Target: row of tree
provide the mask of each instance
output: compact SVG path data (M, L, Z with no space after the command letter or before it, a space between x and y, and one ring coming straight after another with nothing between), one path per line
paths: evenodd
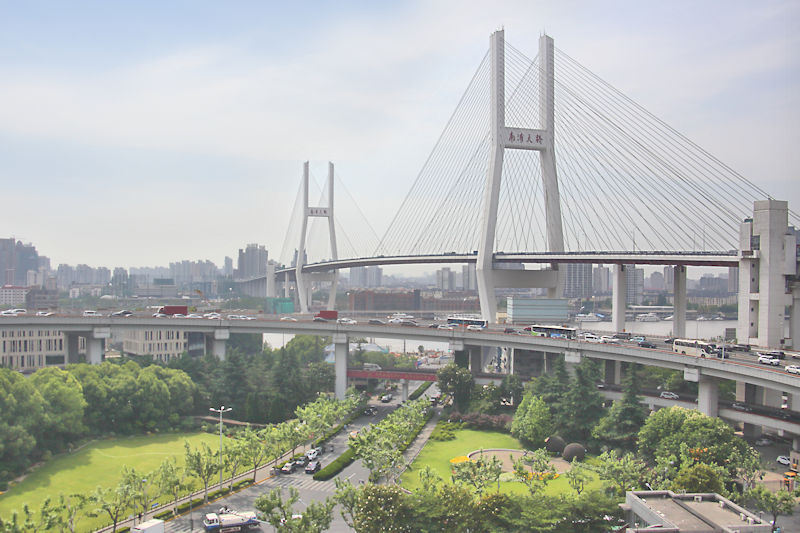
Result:
M203 502L208 503L209 487L220 473L220 467L232 490L236 476L245 471L252 470L254 482L258 469L291 450L293 454L297 447L320 436L360 406L360 397L351 391L343 402L324 396L296 409L297 418L259 430L249 428L226 441L220 458L220 450L213 450L204 442L194 449L186 441L183 466L173 458L165 459L158 468L150 472L140 472L124 465L120 481L114 487L99 487L90 494L61 495L57 500L47 498L36 513L25 505L21 517L15 512L7 523L0 519L0 532L67 530L74 532L80 519L103 516L112 522L114 531L121 518L131 514L144 516L155 502L174 503L200 485L203 489Z

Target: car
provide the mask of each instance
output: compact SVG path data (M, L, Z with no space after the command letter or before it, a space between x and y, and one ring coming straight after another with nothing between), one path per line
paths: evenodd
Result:
M325 318L320 316L315 316L313 319L314 322L328 322L328 319Z
M602 342L600 341L600 337L592 333L584 333L583 339L585 342L596 343Z
M128 310L122 310L111 313L110 317L129 317L133 315L133 312Z
M357 325L357 321L351 318L342 317L344 318L339 318L337 321L338 324L343 325Z
M186 318L204 318L200 315L195 313L191 313L187 315L186 314Z
M359 432L358 430L354 430L349 433L349 439L354 439L358 437L359 436Z
M601 343L610 344L620 344L619 339L615 338L611 336L602 336L600 337L600 341Z
M168 315L161 313L154 313L152 316L155 318L164 318L168 317Z
M17 312L16 314L13 310L5 310L1 312L0 311L0 316L13 317L17 316Z
M631 340L632 335L631 334L626 332L621 332L623 333L616 333L611 336L614 338L620 340Z
M297 319L294 317L288 316L284 316L280 318L280 321L293 322L297 322Z
M748 344L734 344L729 347L733 350L739 351L750 352L751 348L752 347Z
M368 324L373 325L384 325L387 323L382 320L378 319L370 319L368 322Z
M439 325L440 324L434 323L432 323L427 326L427 327L433 329L437 329Z
M634 336L634 337L629 338L630 342L637 343L645 342L646 340L644 336Z
M380 401L383 403L388 403L392 401L393 397L393 395L387 393L380 398Z
M38 311L36 314L36 316L41 317L48 317L53 315L53 313L48 311Z
M176 318L181 319L186 318L186 315L185 315L181 313L174 313L176 314L168 315L172 318Z
M791 461L789 457L781 455L776 458L776 462L780 464L785 466L789 466L791 463Z
M84 310L82 316L85 317L101 317L104 316L100 313L94 310Z
M482 331L484 328L482 326L475 324L470 324L466 326L466 330L471 331Z
M287 474L292 473L296 470L296 465L295 461L290 460L285 463L280 469L281 473Z
M785 371L789 373L796 374L800 374L800 366L796 365L789 365L785 366Z
M775 366L780 366L780 360L769 355L763 354L758 355L758 363L770 365Z
M400 323L401 326L413 327L417 327L418 323L413 320L406 319L402 319Z
M454 330L455 328L453 325L449 324L440 324L442 325L438 325L437 329L442 330Z
M775 350L776 351L769 351L764 354L764 355L768 355L780 360L784 360L786 356L784 352Z
M392 318L387 321L388 324L398 325L403 323L403 319L397 318Z
M767 446L772 444L772 443L771 439L764 437L760 437L762 438L757 439L754 444L757 446Z
M749 406L743 403L738 402L734 402L731 406L733 409L746 412L751 412L753 411L752 407Z
M673 343L674 345L675 338L673 337L669 337L664 340L664 343L672 345Z
M678 398L679 400L679 395L673 392L669 391L663 391L659 394L660 398L677 400Z
M317 459L320 455L322 451L322 449L318 447L316 447L307 451L305 454L309 461L313 461Z
M652 349L656 349L657 347L655 344L649 341L643 340L645 341L642 341L638 342L638 346L642 348Z
M372 406L364 408L364 415L371 416L377 414L377 408Z
M321 464L319 460L311 460L305 468L305 473L310 474L312 474L318 472L321 468Z

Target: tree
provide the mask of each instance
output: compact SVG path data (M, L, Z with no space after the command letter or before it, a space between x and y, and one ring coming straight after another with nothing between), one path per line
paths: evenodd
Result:
M605 452L598 457L594 469L601 479L610 481L617 486L619 494L624 495L626 491L639 486L640 481L643 477L646 471L646 465L629 452L622 456L618 456L617 451L614 450Z
M244 450L245 446L244 442L239 439L230 439L230 441L224 450L223 455L224 464L230 476L230 483L229 488L232 490L236 475L240 467L246 458L246 455Z
M796 504L796 500L793 494L784 490L773 493L760 484L745 492L745 500L750 502L752 506L756 509L772 516L772 521L773 527L777 525L777 518L779 514L791 515Z
M615 447L631 451L635 449L637 436L647 417L646 408L640 403L638 379L635 371L630 371L623 380L623 396L619 401L615 401L612 406L592 430L592 436L600 441Z
M37 370L30 378L31 384L38 390L45 402L46 407L43 427L40 428L42 444L49 449L54 450L62 448L64 444L83 434L86 430L83 422L84 410L86 403L83 397L81 385L76 378L69 373L56 367L49 367Z
M147 473L139 473L132 467L123 466L122 479L122 483L129 488L131 496L131 504L135 513L138 512L141 520L146 520L148 510L153 502L157 500L160 495L158 487L158 477L156 471Z
M193 452L187 440L185 443L185 464L188 472L196 477L203 483L204 489L204 503L208 504L208 485L212 476L219 472L219 465L218 452L212 452L207 443L200 443L199 448Z
M501 382L500 386L502 397L514 405L518 405L522 400L524 392L524 386L520 377L516 374L507 374Z
M551 480L555 478L556 473L554 468L550 461L549 455L545 449L537 449L531 454L527 454L521 458L515 460L511 457L513 464L513 472L516 480L522 482L528 489L531 495L535 495L540 490ZM528 470L525 467L527 464Z
M264 463L269 453L269 443L267 436L273 428L269 427L259 432L254 431L251 427L247 427L239 439L242 445L243 462L252 467L253 473L253 482L256 482L256 473L259 466Z
M502 470L502 461L493 455L487 458L482 455L475 460L465 461L453 465L452 479L457 482L473 486L478 496L482 495L488 486L498 483Z
M71 533L75 533L78 521L79 514L92 502L91 496L76 493L65 497L62 493L59 497L59 507L65 515L64 525Z
M464 412L468 408L474 386L474 379L469 370L459 367L454 364L450 364L437 371L437 377L439 390L443 393L452 395L456 408L460 411Z
M408 532L412 531L411 526L414 522L414 510L408 505L401 488L395 485L376 485L368 482L361 490L355 510L354 519L354 529L360 533L387 533Z
M98 487L93 494L92 499L98 507L88 516L96 516L104 512L112 522L112 533L116 532L116 526L120 518L128 508L132 505L133 495L132 488L121 481L116 487L108 488Z
M156 472L156 477L159 489L162 494L169 494L176 505L173 509L173 515L177 514L177 502L182 491L188 489L189 485L186 481L186 469L177 466L175 458L174 457L163 460Z
M719 467L715 467L702 463L698 463L685 467L679 471L672 484L672 490L676 492L683 491L690 493L719 493L723 492L724 486L722 476L719 470L723 470Z
M591 479L585 468L575 457L572 461L570 469L564 474L571 488L579 495L585 490L586 483Z
M515 413L511 428L511 433L530 447L535 448L542 447L546 438L551 435L553 428L552 417L548 407L541 397L535 395L532 391L528 391L523 397Z
M575 367L575 376L569 383L569 387L556 404L554 412L554 419L557 429L567 441L585 442L590 435L591 430L603 414L603 400L595 386L595 377L597 373L596 363L589 359L585 359Z
M335 500L329 497L322 502L310 502L298 517L293 508L299 499L299 493L295 487L289 487L289 499L283 500L281 488L277 488L258 497L255 501L255 507L261 514L262 519L266 521L276 528L280 527L282 531L302 533L318 533L330 527L333 509L336 504Z

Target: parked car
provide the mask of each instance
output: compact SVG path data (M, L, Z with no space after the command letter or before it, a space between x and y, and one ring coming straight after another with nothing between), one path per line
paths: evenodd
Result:
M785 366L785 371L789 373L796 374L800 374L800 366L796 365L789 365Z
M321 464L319 460L313 460L307 464L305 468L305 473L310 474L312 474L318 472L321 468Z
M322 449L318 447L316 447L307 451L305 455L308 459L309 461L313 461L317 459L320 455L322 451Z
M386 393L388 394L383 395L380 400L383 403L388 403L392 401L394 395Z
M780 366L780 360L772 356L764 354L760 354L758 357L758 363L770 365L775 366Z
M660 398L677 400L678 398L679 400L679 395L673 392L669 391L662 391L660 394Z
M754 444L757 446L767 446L772 444L772 442L770 439L765 437L760 437L762 438L757 439Z
M294 461L287 461L283 466L281 469L281 473L287 474L292 473L296 470L296 465Z
M786 456L781 455L776 458L776 462L780 464L785 466L789 466L791 462L790 458Z

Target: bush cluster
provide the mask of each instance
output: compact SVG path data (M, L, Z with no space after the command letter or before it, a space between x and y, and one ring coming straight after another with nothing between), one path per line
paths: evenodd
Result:
M436 427L434 429L430 436L430 439L436 441L447 441L455 439L455 431L462 427L462 423L458 422L449 422L445 420L440 420Z
M465 426L472 429L484 429L505 431L509 431L512 420L512 416L506 414L492 415L480 413L469 413L463 414L455 411L449 415L449 422L461 422Z
M418 387L415 391L410 394L408 400L415 400L419 398L425 391L433 385L433 382L425 382Z
M319 481L325 481L331 479L354 461L355 457L353 449L348 447L348 449L337 458L319 471L313 475L313 479Z

